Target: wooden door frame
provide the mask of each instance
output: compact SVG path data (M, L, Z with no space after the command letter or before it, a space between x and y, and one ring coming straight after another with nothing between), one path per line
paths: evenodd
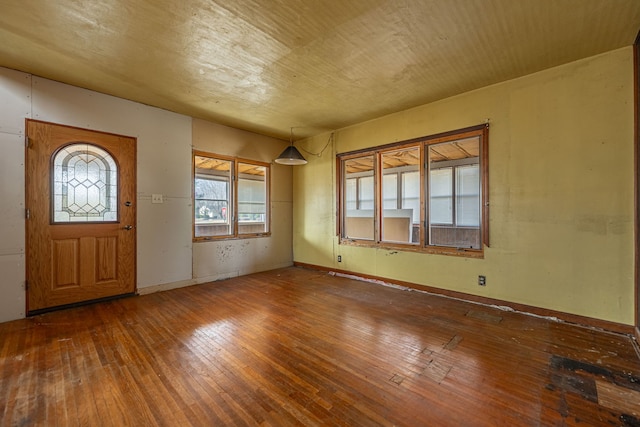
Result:
M640 166L639 162L640 146L640 32L639 32L634 43L633 50L634 72L634 212L634 277L635 293L634 293L635 325L634 329L636 339L640 342L640 229Z
M27 163L28 149L29 145L28 132L29 122L35 122L78 130L126 138L133 140L135 144L133 152L133 169L131 172L131 178L134 182L133 193L135 199L137 195L137 138L121 134L74 126L34 119L26 118L24 122L25 130L25 202L26 204L29 181ZM29 303L29 283L25 281L25 312L27 317L33 316L51 311L64 309L98 302L107 301L137 295L138 291L137 280L137 235L134 238L134 246L132 250L134 258L133 265L133 292L62 305L44 309L30 310ZM27 214L27 221L25 221L25 275L28 280L29 274L29 251L28 232L29 206L25 206ZM134 227L134 232L137 233L137 200L135 200ZM118 192L120 192L121 184L121 180L118 176Z

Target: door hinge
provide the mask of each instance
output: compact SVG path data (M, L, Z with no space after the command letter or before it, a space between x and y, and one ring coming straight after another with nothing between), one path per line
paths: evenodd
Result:
M25 148L29 148L30 144L30 140L29 136L25 136Z
M27 281L25 281L25 290L26 292L29 288L29 282Z
M25 209L25 217L27 220L30 219L30 209L26 208L28 209Z

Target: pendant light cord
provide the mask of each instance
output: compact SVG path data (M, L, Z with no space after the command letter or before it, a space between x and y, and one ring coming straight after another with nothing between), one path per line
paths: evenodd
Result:
M318 153L314 153L307 150L300 146L300 149L306 153L306 154L318 157L321 157L323 153L327 148L334 138L334 132L331 132L326 144L325 145Z

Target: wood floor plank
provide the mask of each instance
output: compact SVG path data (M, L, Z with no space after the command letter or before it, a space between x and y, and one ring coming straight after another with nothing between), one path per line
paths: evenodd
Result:
M616 425L627 426L640 425L636 404L627 401L640 395L640 361L630 337L405 289L394 288L299 268L287 268L218 282L65 310L0 325L0 426L175 426L377 426Z

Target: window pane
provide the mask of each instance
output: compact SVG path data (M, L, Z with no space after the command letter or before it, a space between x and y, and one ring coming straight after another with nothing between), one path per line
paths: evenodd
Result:
M228 199L228 182L218 179L196 177L195 181L196 207L196 223L204 223L210 220L217 220L217 222L226 222L229 204Z
M474 226L476 227L480 225L480 190L479 165L475 165L461 166L456 168L456 224L459 226Z
M204 156L194 156L194 166L196 175L194 179L194 211L195 237L221 236L233 234L232 220L233 216L231 200L232 165L231 161Z
M412 209L412 219L414 224L419 224L420 220L420 173L416 171L417 172L407 172L402 174L402 209Z
M406 172L402 174L402 209L410 209L412 213L412 233L411 242L417 244L420 242L420 178L420 172L416 171L417 172Z
M359 205L358 209L363 210L373 210L374 206L374 182L373 175L369 177L363 177L359 179L358 205Z
M433 145L429 145L429 165L430 169L429 202L430 211L429 240L430 245L449 246L464 248L480 248L480 171L479 162L480 140L478 136Z
M267 215L266 202L267 198L266 175L266 167L245 163L239 163L238 192L238 234L246 234L263 233L267 231Z
M85 143L78 143L69 145L56 152L53 161L53 193L51 198L53 207L53 222L116 222L118 217L117 205L118 175L117 165L110 154L97 146Z
M390 209L397 209L397 174L388 174L383 176L383 185L382 189L383 193L383 209L387 210Z
M343 217L343 238L360 239L374 240L374 182L373 173L374 157L371 155L362 157L345 160L343 161L344 181L342 184L344 189L344 195L343 206L346 211Z
M357 178L351 178L346 180L345 185L345 206L347 211L355 210L357 207Z
M453 194L452 177L452 168L444 168L431 170L430 175L430 224L453 224L453 207L452 198Z
M382 223L382 241L405 243L417 243L419 238L419 229L414 234L414 215L420 216L419 210L414 211L412 205L399 206L398 199L404 202L405 194L398 194L398 176L404 172L418 171L420 160L420 147L417 145L413 147L385 152L381 155L381 160L383 172L382 188L383 200ZM403 185L400 191L405 190Z
M204 199L227 200L229 192L228 189L229 185L228 180L222 177L218 178L204 176L200 177L196 176L195 181L195 194L197 199Z

